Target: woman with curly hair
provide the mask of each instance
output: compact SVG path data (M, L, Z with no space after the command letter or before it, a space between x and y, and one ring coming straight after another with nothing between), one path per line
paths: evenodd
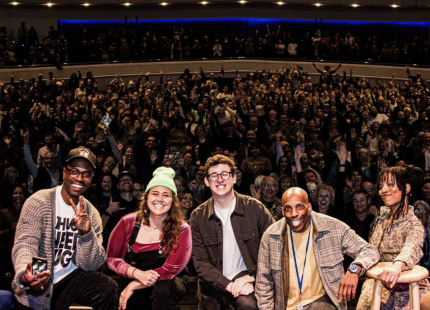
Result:
M110 237L107 250L107 260L109 268L121 276L121 286L122 290L119 303L119 309L166 309L177 310L177 304L185 294L189 285L187 264L191 256L191 233L190 226L182 220L180 201L177 197L177 190L173 179L175 174L172 168L160 167L154 171L153 176L147 187L145 195L142 199L138 213L129 214L123 217L113 231Z

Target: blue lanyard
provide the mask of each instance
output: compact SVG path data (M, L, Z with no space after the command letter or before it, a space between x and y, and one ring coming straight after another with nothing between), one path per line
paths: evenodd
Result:
M299 286L299 294L300 298L302 294L302 289L303 279L308 250L310 237L311 233L311 217L309 220L310 227L309 225L309 231L306 248L305 258L303 268L302 276L300 278L299 273L296 258L294 243L292 233L291 226L290 229L290 236L294 259L296 272L297 277Z

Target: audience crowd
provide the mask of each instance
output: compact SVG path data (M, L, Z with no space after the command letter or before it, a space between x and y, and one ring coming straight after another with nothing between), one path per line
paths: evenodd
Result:
M391 63L409 63L429 65L430 53L430 41L417 30L402 36L397 33L392 36L378 34L376 29L364 31L357 26L350 28L346 25L335 28L330 24L325 24L321 21L297 23L282 22L278 24L273 22L261 27L253 26L251 30L242 30L242 24L233 24L233 29L224 29L222 25L212 24L203 26L192 22L188 25L173 23L158 24L126 22L118 26L96 25L83 23L71 26L64 25L61 32L50 26L47 36L39 36L34 27L27 28L24 21L17 31L0 26L0 65L6 66L75 63L148 60L153 59L191 59L225 57L287 58L291 59Z
M321 77L316 84L297 66L258 70L231 79L225 78L223 65L218 72L205 72L202 67L192 73L187 68L177 81L162 74L159 83L149 81L150 73L141 72L138 79L124 80L117 74L105 89L100 89L92 72L72 74L69 80L59 80L51 73L47 79L40 75L27 81L12 74L10 81L2 81L0 97L1 171L0 255L2 276L0 289L10 290L14 271L11 261L11 254L17 222L24 202L37 191L52 188L63 182L63 172L69 151L78 147L85 147L95 154L94 176L81 175L92 184L84 195L100 213L104 249L108 244L109 238L122 217L136 211L155 170L161 167L172 168L175 173L173 180L183 219L188 222L192 212L218 191L209 180L220 176L227 181L230 177L211 172L210 179L205 166L207 159L215 155L225 155L235 162L235 191L239 194L252 196L265 206L265 221L259 236L274 221L283 217L281 196L291 187L301 187L308 195L314 211L331 216L346 223L366 241L381 204L378 193L378 173L391 166L415 167L414 184L409 196L409 204L414 206L416 216L425 228L424 255L420 264L430 270L430 90L424 77L406 67L407 81L397 85L394 79L385 85L379 80L373 85L342 66L320 68L313 64ZM106 264L100 269L108 273ZM178 30L178 36L182 40L182 32Z

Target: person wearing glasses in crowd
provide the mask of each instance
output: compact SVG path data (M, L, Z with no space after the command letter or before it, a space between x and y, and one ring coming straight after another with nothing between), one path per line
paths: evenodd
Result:
M118 176L117 186L118 190L118 195L116 199L110 197L109 205L107 209L101 217L103 225L103 245L106 249L109 237L112 231L118 223L122 217L137 210L139 202L137 198L134 197L134 184L133 175L128 171L122 171Z
M94 172L96 157L91 151L84 147L80 147L70 151L63 169L63 185L50 189L39 191L31 196L24 204L16 230L15 243L12 253L12 257L16 273L12 285L19 304L18 309L34 310L51 309L68 309L73 302L96 309L111 310L117 309L118 291L116 282L107 276L96 271L105 262L105 252L102 246L102 223L99 213L91 203L82 196L90 187ZM33 276L32 269L32 257L39 257L47 260L47 270Z
M24 156L25 162L30 172L34 179L33 182L33 193L37 192L38 190L52 188L58 185L62 180L63 176L59 167L57 167L57 162L56 155L51 152L45 152L43 159L43 165L39 166L35 164L32 157L30 147L30 134L28 130L24 134Z
M207 160L205 168L207 172L204 182L211 189L212 197L197 208L191 215L191 223L193 242L193 262L199 278L198 283L199 309L227 309L231 306L237 309L258 309L254 293L254 286L260 240L264 232L274 221L273 217L264 205L256 199L236 193L233 189L236 179L235 172L236 168L233 160L223 155L215 155Z
M282 213L281 206L282 208L282 203L281 199L276 196L278 189L278 181L272 176L270 175L263 178L261 185L261 190L257 191L256 192L255 187L251 187L251 193L253 197L261 201L264 205L270 212L275 220L277 220L282 217Z
M145 188L142 182L138 180L134 180L133 187L133 195L139 202L145 190Z

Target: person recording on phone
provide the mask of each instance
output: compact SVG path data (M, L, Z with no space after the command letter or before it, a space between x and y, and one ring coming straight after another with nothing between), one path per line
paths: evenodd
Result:
M96 271L105 261L105 252L102 246L102 223L99 213L93 205L87 200L83 196L90 187L96 162L96 157L91 151L83 147L70 150L62 172L63 178L63 185L50 189L38 191L25 202L17 225L15 237L15 244L12 251L12 258L15 270L15 276L12 283L12 287L19 304L18 309L33 310L51 309L66 310L75 302L95 309L112 310L116 309L118 301L118 290L116 282L107 276ZM42 266L46 261L47 269ZM33 270L34 265L37 270Z

